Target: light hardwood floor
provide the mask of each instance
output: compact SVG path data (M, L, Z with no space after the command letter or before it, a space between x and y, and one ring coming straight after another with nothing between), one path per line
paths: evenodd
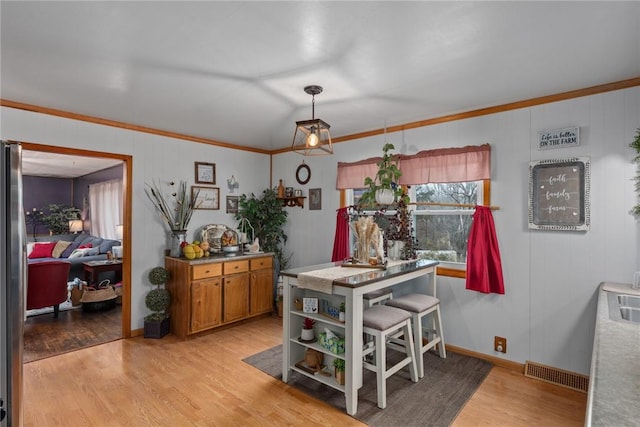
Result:
M24 365L24 427L77 426L264 426L301 425L363 426L357 420L245 364L241 359L281 343L281 318L264 318L256 321L186 341L180 341L170 335L158 340L139 338L116 341L29 363ZM455 421L454 426L583 426L586 403L586 394L526 378L521 374L495 367Z

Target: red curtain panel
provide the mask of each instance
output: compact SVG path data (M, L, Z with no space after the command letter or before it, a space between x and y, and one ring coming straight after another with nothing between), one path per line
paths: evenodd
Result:
M472 290L484 293L492 293L505 294L500 253L492 214L490 208L482 206L476 206L476 210L473 216L473 220L468 241L467 258L466 285L466 289Z
M349 228L347 207L344 207L337 210L336 227L332 258L332 262L344 260L349 257Z

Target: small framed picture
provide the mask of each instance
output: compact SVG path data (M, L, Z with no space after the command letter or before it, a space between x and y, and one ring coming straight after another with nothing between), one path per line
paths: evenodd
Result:
M285 197L293 197L293 187L286 187L285 192Z
M237 213L238 211L239 196L227 196L226 199L226 213Z
M307 297L303 298L303 312L306 313L318 313L318 298L305 298Z
M309 210L321 210L321 188L317 188L313 189L309 189Z
M195 162L195 182L203 184L216 184L215 164L211 163Z
M194 209L211 210L219 210L219 188L209 187L195 186L191 186L191 196L194 203Z

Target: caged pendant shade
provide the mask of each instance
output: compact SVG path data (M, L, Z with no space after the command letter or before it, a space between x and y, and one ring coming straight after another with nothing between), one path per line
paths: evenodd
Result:
M304 91L308 94L312 95L312 120L297 121L292 146L292 151L303 155L310 156L324 155L333 154L333 150L330 133L330 125L320 119L315 119L315 96L323 91L323 87L315 85L305 86Z

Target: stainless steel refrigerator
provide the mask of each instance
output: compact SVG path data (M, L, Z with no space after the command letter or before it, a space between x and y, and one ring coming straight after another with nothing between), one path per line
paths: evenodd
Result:
M20 144L2 141L0 156L0 200L1 204L0 209L1 226L0 231L0 268L0 349L0 427L17 427L23 424L22 404L23 388L22 383L23 365L22 358L25 303L26 263L26 231L24 220L22 202L21 151Z

